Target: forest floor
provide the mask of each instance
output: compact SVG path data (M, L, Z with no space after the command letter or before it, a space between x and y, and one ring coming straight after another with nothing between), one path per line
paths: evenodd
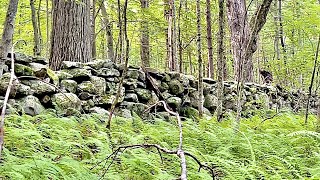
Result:
M49 114L33 117L25 115L21 116L11 115L6 118L5 147L0 165L0 179L75 179L79 180L112 179L133 179L137 180L160 179L174 179L180 176L180 160L176 155L161 154L162 160L156 149L128 149L117 156L107 172L106 170L112 160L96 165L113 152L111 148L116 148L121 145L126 145L144 143L156 143L168 149L176 149L179 142L179 134L177 124L174 119L167 121L156 119L148 121L142 120L137 117L131 120L122 118L114 118L111 131L105 128L107 118L97 115L85 115L77 117L62 118ZM221 179L320 179L320 134L316 132L315 124L316 120L315 116L310 117L309 125L305 126L303 116L285 112L266 120L258 116L242 120L241 129L236 134L232 128L232 118L221 123L217 123L215 119L207 120L194 120L188 119L183 122L184 144L183 149L197 156L199 160L213 166ZM205 169L198 172L198 164L187 156L188 179L213 179Z

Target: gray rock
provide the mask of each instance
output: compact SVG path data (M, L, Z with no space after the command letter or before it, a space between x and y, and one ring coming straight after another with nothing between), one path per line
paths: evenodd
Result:
M19 76L33 76L34 74L34 73L31 67L25 65L19 64L15 64L14 69L16 75Z
M133 118L132 115L131 111L127 109L119 109L116 111L116 115L129 119L132 119Z
M138 86L138 81L135 79L128 78L130 79L125 79L124 82L124 87L128 90L133 90L137 88Z
M218 105L218 99L215 95L209 94L205 96L204 105L204 107L209 109L211 111L215 111Z
M176 80L174 79L179 80L180 78L180 73L179 72L171 71L172 72L168 72L169 76L170 76L171 80Z
M120 72L116 69L112 68L102 68L98 70L97 71L97 75L103 77L118 77L120 76Z
M125 101L134 102L138 102L138 98L137 94L133 93L126 93L125 97L124 98Z
M127 74L127 76L125 77L138 80L139 76L139 71L135 69L128 69Z
M4 73L0 79L0 93L1 95L5 95L7 90L11 75L10 73ZM14 81L13 84L16 84L13 86L12 87L10 93L10 97L15 97L18 90L16 85L18 84L20 83L18 82L16 77L14 77Z
M73 80L62 80L60 84L61 84L61 88L65 90L67 90L67 92L74 93L76 92L77 88L77 82Z
M26 54L16 52L15 54L14 52L15 61L16 63L27 64L32 62L32 57L30 56L24 55Z
M183 85L177 80L173 80L169 82L169 86L171 93L175 95L179 95L183 93L184 89Z
M30 86L31 90L33 90L35 94L40 95L44 95L54 93L56 90L54 86L50 85L49 84L39 80L23 80L22 83L26 85Z
M101 77L91 76L90 78L90 82L94 85L95 93L95 94L100 95L102 95L106 93L106 81L105 79Z
M35 72L41 71L43 69L47 69L47 66L39 63L30 63L29 65L31 69Z
M81 68L83 67L83 64L80 62L67 61L63 61L62 63L62 67L60 68L64 69L68 69Z
M109 111L106 110L100 107L92 107L94 108L90 108L89 111L91 113L93 113L105 115L109 115L110 114Z
M112 68L114 67L114 63L110 60L106 59L108 60L96 60L89 62L85 63L85 65L89 66L94 69L98 70L102 68Z
M69 69L63 70L61 71L66 72L72 75L74 79L75 78L77 78L81 79L79 78L85 79L89 79L92 75L90 70L78 68L73 68L75 69Z
M19 103L22 108L22 110L25 114L33 116L37 115L44 111L45 109L40 102L39 99L31 95L30 95L18 100L18 105Z
M150 91L146 89L139 88L138 87L135 91L139 98L140 99L143 101L148 101L150 100L152 96Z
M72 75L64 71L57 71L55 72L59 79L62 80L68 79L72 79L74 77Z
M181 110L181 114L186 117L193 118L199 117L199 111L196 109L192 107L183 107Z
M20 96L24 96L31 95L35 92L32 90L31 91L31 87L20 83L18 84L17 85L17 94Z
M178 97L171 97L166 100L169 106L175 108L175 109L180 108L182 101L182 99Z
M136 113L138 116L143 117L147 115L148 113L145 112L146 109L148 109L148 106L142 103L127 102L123 102L122 105L123 106L127 109L128 109Z
M216 84L216 81L211 78L203 78L203 82L210 84Z
M163 92L167 90L169 90L169 85L165 82L161 82L160 86L158 86L160 91Z
M52 102L55 108L60 114L67 115L73 115L78 113L81 109L81 100L75 94L71 93L57 93L52 96Z

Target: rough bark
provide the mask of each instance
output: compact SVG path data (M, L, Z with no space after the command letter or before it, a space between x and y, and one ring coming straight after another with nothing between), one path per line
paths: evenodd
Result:
M31 17L32 21L34 38L34 46L33 50L34 56L39 56L41 55L40 40L40 35L39 31L38 22L37 23L38 19L36 17L36 11L34 3L35 0L30 0L31 13L32 19Z
M113 39L112 28L112 24L109 19L109 17L107 13L106 8L104 4L103 5L102 3L101 8L102 19L105 27L107 39L107 52L108 56L107 58L114 61L114 52Z
M253 81L253 65L252 58L253 54L257 49L257 38L258 34L266 22L266 18L269 11L272 0L264 0L258 7L250 21L250 27L247 21L247 13L246 4L244 0L227 0L228 18L228 22L230 27L231 33L231 41L232 51L234 62L234 66L235 78L237 81L242 79L243 76L245 82Z
M207 33L207 43L208 53L209 71L209 76L210 78L214 78L214 69L213 54L212 39L212 35L211 14L211 0L206 0L206 15Z
M83 0L81 3L76 1L70 0L53 0L53 23L51 39L51 50L49 62L50 68L54 70L57 70L61 68L61 61L69 61L86 62L91 61L92 50L91 46L91 42L90 11L90 0Z
M92 3L92 9L91 24L91 42L92 48L91 46L92 50L92 58L95 59L96 57L97 52L96 51L96 37L95 33L96 21L96 0L93 0Z
M12 39L14 31L14 27L15 17L17 12L18 0L10 0L9 5L7 11L6 18L4 23L4 27L2 37L0 44L0 77L1 77L3 73L4 63L5 59L11 48L12 44Z
M149 37L148 22L145 20L144 19L141 23L141 28L140 51L141 60L144 67L150 67L150 52ZM142 15L144 15L144 11L149 8L149 5L148 0L140 0L142 11Z
M224 21L224 0L219 0L218 5L219 3L219 20L218 18L219 28L217 40L217 66L218 74L217 72L218 78L217 95L218 101L217 114L216 112L217 118L217 120L220 122L222 119L222 108L223 96L223 92L224 68L225 61L224 42L224 35L225 37L224 26L225 22Z
M168 63L168 67L170 71L174 71L177 69L176 64L176 59L175 54L176 56L175 47L175 29L174 10L174 0L164 0L165 5L164 14L165 17L168 23L168 26L166 34L167 34L167 53Z
M201 13L200 0L198 0L196 1L197 17L197 42L198 60L198 91L199 95L198 100L198 106L199 116L201 117L203 113L203 64L202 60L201 43Z

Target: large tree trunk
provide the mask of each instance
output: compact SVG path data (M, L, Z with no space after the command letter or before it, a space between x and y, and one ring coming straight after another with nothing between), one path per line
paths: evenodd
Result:
M149 37L148 22L145 20L144 19L141 23L141 41L140 54L143 66L146 67L150 67L150 54ZM141 4L142 12L142 16L144 13L144 12L149 6L148 0L140 0Z
M34 34L34 46L33 51L35 56L39 56L41 55L40 40L40 33L37 21L36 15L36 11L34 3L35 0L30 0L31 13L32 17L32 22Z
M268 13L272 0L264 0L258 7L250 21L250 27L247 18L247 12L245 0L227 0L228 22L230 27L231 35L231 41L232 51L234 62L234 67L235 79L238 81L242 81L242 77L245 82L253 81L254 77L253 70L253 65L252 58L253 54L257 49L257 38L258 34L264 25L266 21L266 17Z
M15 17L17 12L18 0L10 0L9 5L8 7L5 21L4 26L2 37L0 44L0 77L1 77L3 73L4 63L5 59L11 48L12 44L12 40L14 31L14 27Z
M76 1L70 0L53 0L53 22L51 44L51 52L49 61L50 69L57 70L61 68L61 61L67 61L86 62L91 61L91 37L90 16L90 0L83 0L82 3Z
M200 4L200 0L197 0L196 6L197 12L197 42L198 60L198 91L199 95L198 100L198 106L199 116L201 117L203 114L203 64L202 60L201 43L201 13Z
M108 59L115 61L114 56L114 50L113 41L112 26L112 22L111 24L106 10L106 8L103 3L101 6L101 12L104 25L106 29L107 41L107 45Z
M212 39L212 35L211 14L211 0L206 0L206 14L207 32L207 37L208 53L209 71L209 76L210 78L214 78L214 71L213 54Z

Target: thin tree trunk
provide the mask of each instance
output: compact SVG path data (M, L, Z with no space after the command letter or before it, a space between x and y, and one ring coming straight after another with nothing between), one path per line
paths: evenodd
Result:
M285 42L284 37L283 27L282 18L282 0L278 0L278 11L279 27L279 32L280 40L283 51L284 54L283 55L284 63L286 66L287 62L287 58L286 54L287 55Z
M92 50L91 46L91 42L90 11L90 0L83 0L81 4L72 0L64 1L66 0L53 0L53 22L51 44L51 52L49 62L50 68L54 70L60 70L62 61L67 61L86 62L91 61Z
M198 60L198 91L199 95L198 100L198 106L199 116L202 117L203 113L203 64L202 60L201 43L201 13L200 4L200 0L198 0L196 1L197 17L197 42Z
M31 13L32 17L32 22L34 35L33 39L34 37L34 49L33 47L34 56L39 56L41 55L40 44L40 37L38 24L37 22L36 11L34 3L35 0L30 0Z
M109 116L109 119L108 119L106 128L110 129L111 127L111 123L113 112L114 114L115 107L118 102L121 92L121 90L123 86L124 80L127 74L129 57L129 50L130 52L129 45L129 40L127 30L127 12L128 0L125 0L124 8L123 12L124 26L124 31L123 29L124 34L124 38L126 46L125 50L125 67L119 84L116 97L112 105ZM118 0L118 6L120 10L120 0ZM121 17L120 18L121 20Z
M182 73L183 67L183 57L182 50L183 52L182 45L181 30L181 18L182 4L182 0L179 0L178 16L178 48L179 54L178 52L179 56L178 60L179 62L179 72Z
M217 120L220 122L222 119L222 110L223 96L223 92L224 86L223 88L224 72L224 63L225 59L224 50L224 35L225 37L224 26L225 22L224 21L224 0L219 0L219 24L219 28L217 42L218 47L217 50L218 51L217 54L218 54L217 59L218 79L217 94L218 102L217 111L216 116L217 114Z
M50 43L49 44L50 39L49 36L50 38L49 32L50 34L49 27L49 23L50 19L49 14L49 0L46 0L46 57L50 56L49 55L49 51Z
M92 51L91 49L92 53L92 58L95 59L97 54L96 49L96 37L95 33L96 21L96 0L92 0L92 10L91 25L91 41Z
M140 48L140 53L142 64L145 67L150 67L150 53L149 36L149 30L148 25L149 27L147 20L143 20L141 23L141 36L140 43L141 41ZM144 16L144 11L149 8L149 5L148 0L140 0L142 11L142 16Z
M104 4L102 4L101 7L101 12L103 20L104 25L106 29L107 41L107 45L108 59L115 61L114 56L115 52L114 54L113 38L112 29L112 24L111 24L107 13L106 8Z
M211 14L211 0L206 0L206 14L207 32L207 37L208 53L209 71L209 76L210 78L214 78L214 71L213 54L212 39L212 35Z
M5 59L6 57L7 59L7 54L8 54L12 46L12 41L14 30L15 17L17 12L18 0L10 0L9 5L7 11L6 18L4 24L3 32L2 37L0 44L0 78L1 76L2 78Z
M117 0L118 6L117 10L118 14L118 18L119 34L118 40L119 44L119 54L117 56L119 64L120 63L122 63L123 57L123 42L122 27L121 12L120 0Z

